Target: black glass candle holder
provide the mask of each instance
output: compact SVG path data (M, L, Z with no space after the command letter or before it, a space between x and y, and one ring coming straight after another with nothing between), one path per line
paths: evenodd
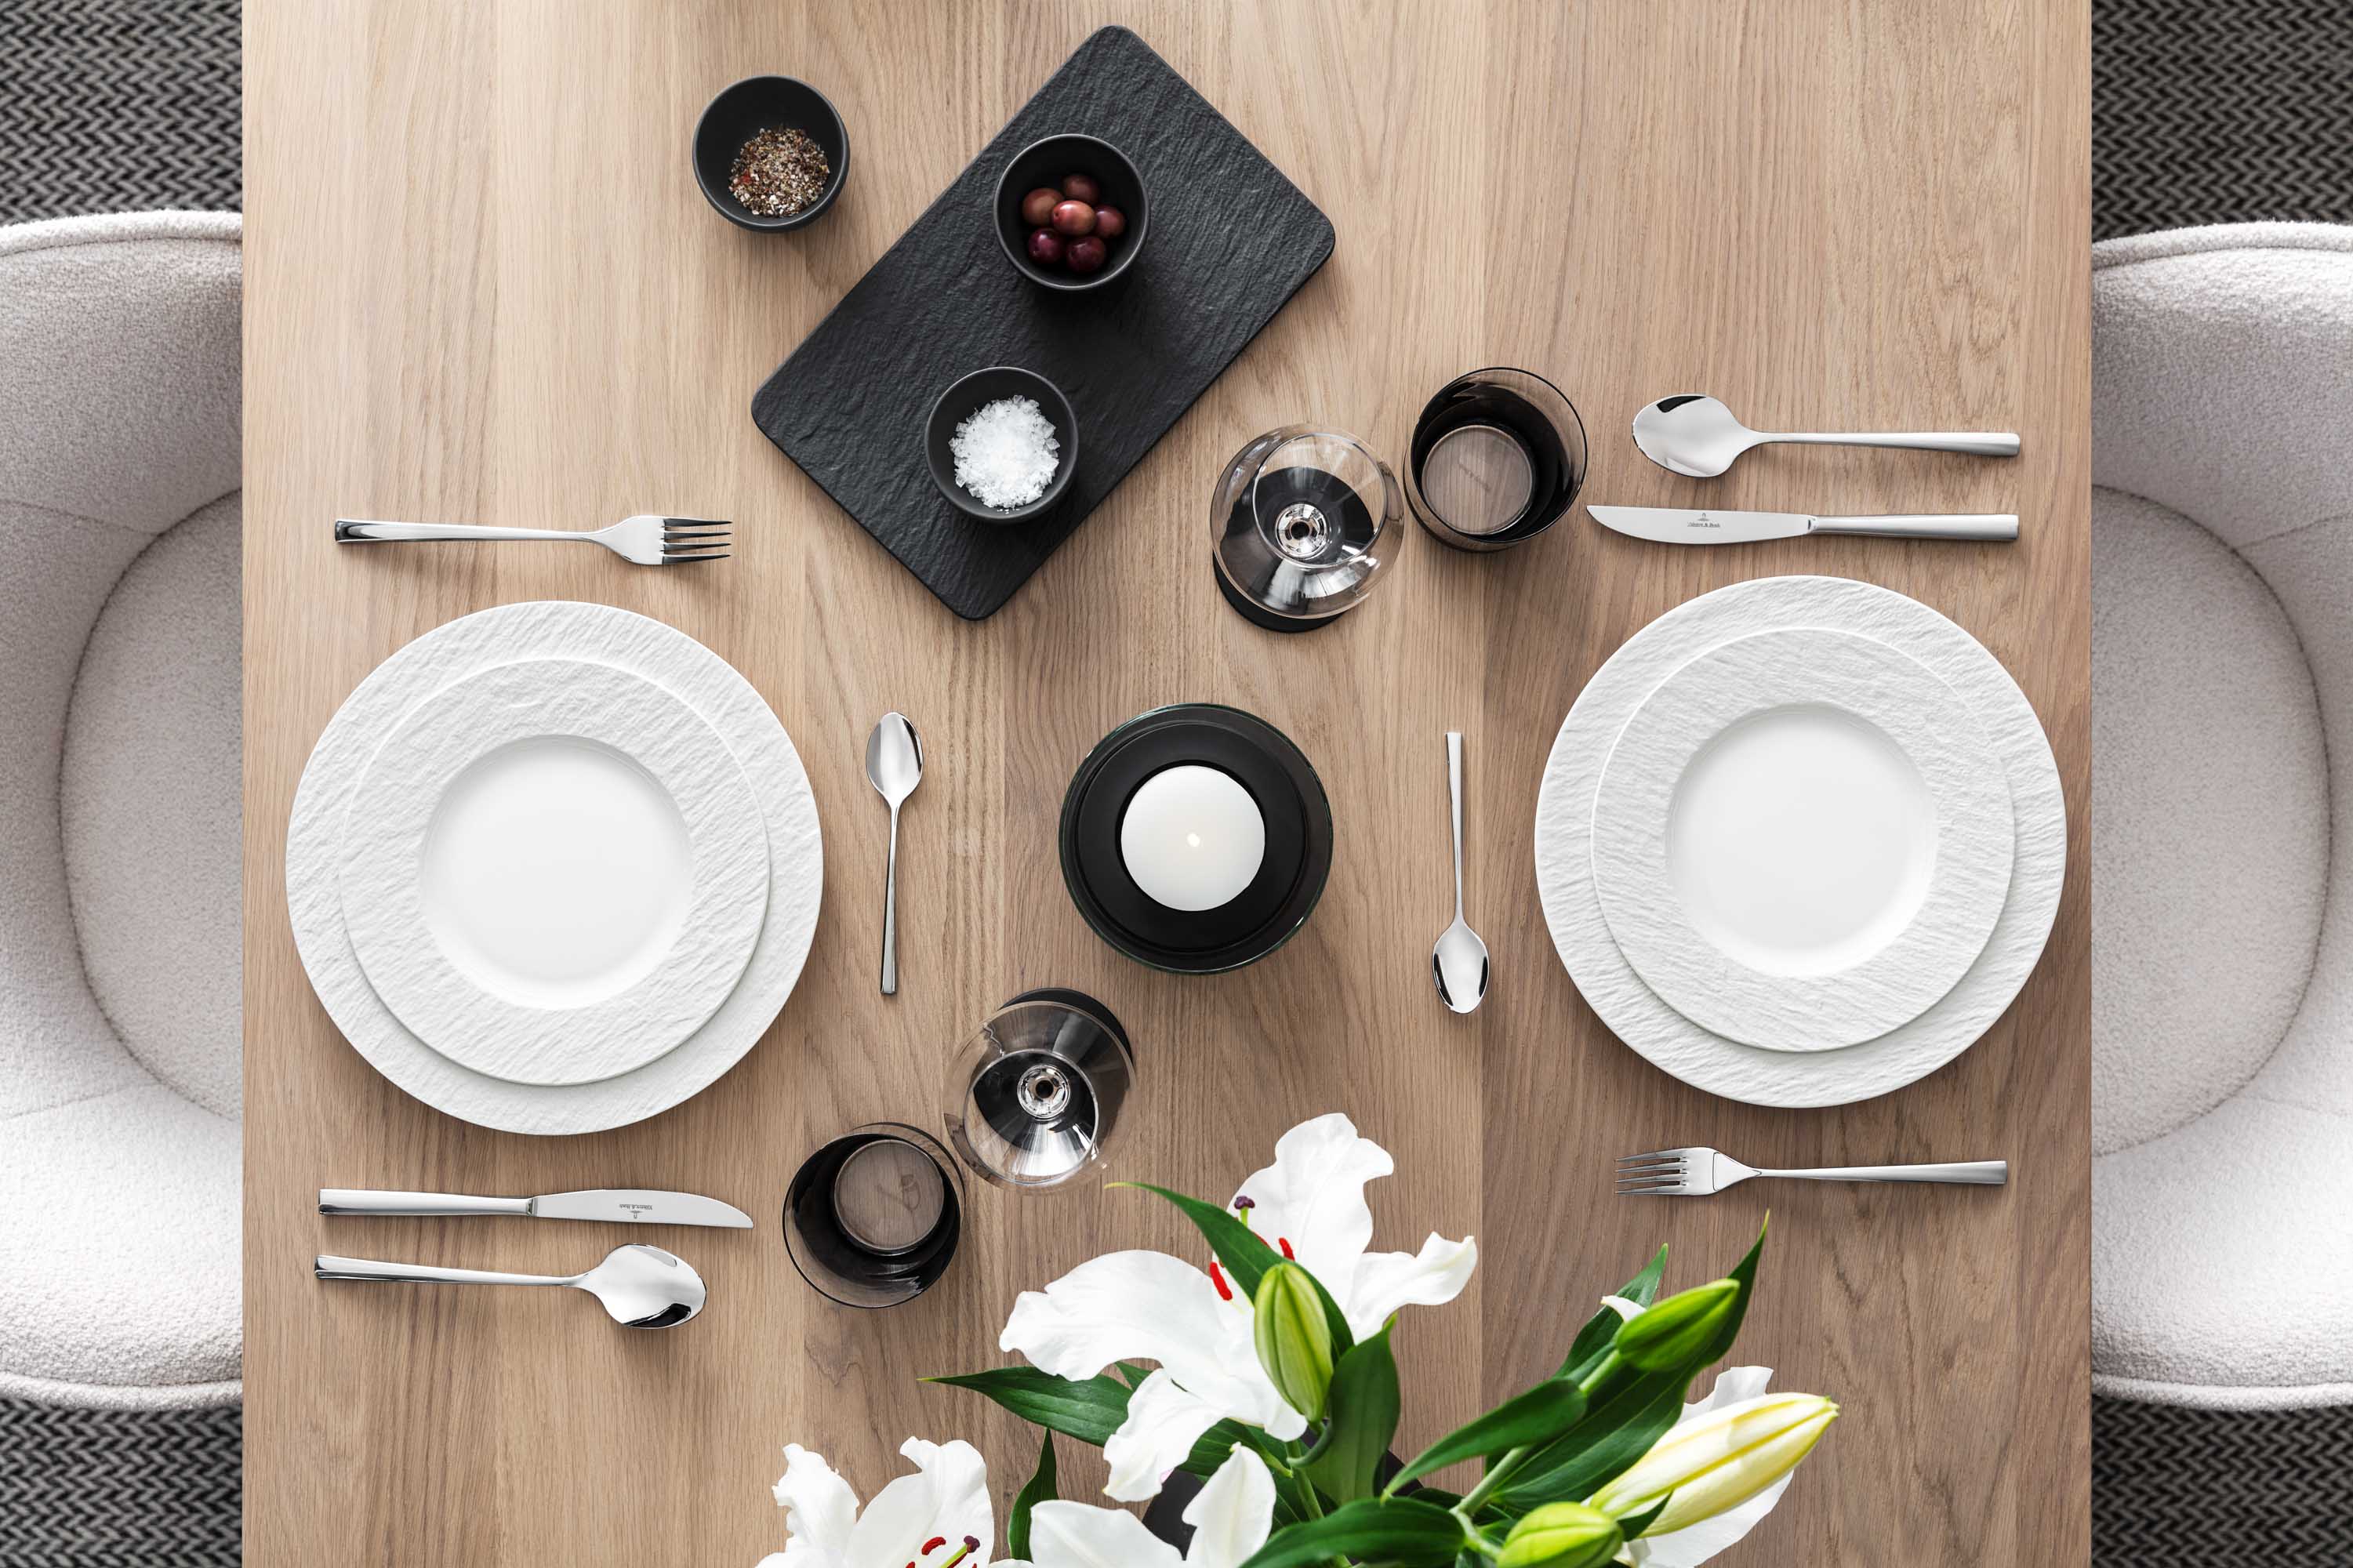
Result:
M781 1217L788 1253L804 1279L829 1299L855 1308L883 1308L913 1300L944 1277L955 1256L962 1228L963 1177L955 1162L936 1140L913 1126L877 1121L830 1141L803 1163L789 1185Z
M1281 947L1307 921L1328 879L1334 848L1334 820L1324 790L1307 758L1284 734L1254 715L1219 705L1196 703L1155 710L1122 724L1103 739L1082 763L1066 794L1059 837L1065 883L1082 917L1111 946L1139 962L1174 973L1214 973L1252 963ZM1246 887L1223 904L1206 910L1176 909L1157 901L1139 885L1122 854L1122 829L1127 808L1143 784L1168 769L1188 765L1213 768L1231 777L1250 795L1264 824L1262 858Z

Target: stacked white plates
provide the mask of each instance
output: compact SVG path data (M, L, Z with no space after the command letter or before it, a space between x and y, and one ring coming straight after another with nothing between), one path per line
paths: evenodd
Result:
M290 822L286 882L296 943L320 1000L357 1051L400 1088L450 1115L501 1130L550 1134L594 1131L652 1116L699 1092L739 1060L774 1020L796 983L812 942L822 887L821 843L812 793L792 742L763 700L723 659L670 626L610 606L550 601L494 608L443 626L406 647L363 681L327 726L304 772Z
M2032 708L1994 657L1959 626L1905 595L1843 578L1781 577L1735 584L1677 607L1628 640L1583 690L1556 740L1539 800L1535 841L1539 889L1556 945L1581 994L1621 1040L1676 1078L1727 1098L1778 1107L1847 1103L1912 1083L1965 1050L2002 1014L2031 973L2052 923L2064 871L2064 815L2056 766Z

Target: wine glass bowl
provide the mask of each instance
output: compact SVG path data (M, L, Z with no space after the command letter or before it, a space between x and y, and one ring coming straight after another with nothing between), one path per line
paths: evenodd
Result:
M1213 564L1220 592L1233 608L1256 626L1294 633L1327 624L1367 597L1400 543L1405 502L1395 475L1360 441L1347 434L1302 425L1271 430L1246 443L1222 470L1209 507Z
M944 1117L949 1143L962 1161L987 1182L1021 1191L1040 1191L1068 1184L1100 1163L1135 1079L1132 1046L1123 1026L1105 1005L1082 993L1055 987L1025 992L1006 1004L959 1047L949 1062L944 1082Z

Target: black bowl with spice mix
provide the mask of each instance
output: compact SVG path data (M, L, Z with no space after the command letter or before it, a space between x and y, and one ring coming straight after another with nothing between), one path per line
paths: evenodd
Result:
M739 80L716 96L703 112L693 137L693 158L697 180L704 195L722 215L741 226L765 232L789 230L809 223L833 203L846 178L850 151L845 124L829 101L812 86L786 76L759 76Z

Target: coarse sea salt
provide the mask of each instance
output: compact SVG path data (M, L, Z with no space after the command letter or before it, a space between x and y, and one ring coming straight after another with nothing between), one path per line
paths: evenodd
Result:
M950 443L956 483L983 504L998 510L1029 505L1044 494L1059 466L1059 446L1054 427L1034 398L1015 395L985 404L957 426Z

